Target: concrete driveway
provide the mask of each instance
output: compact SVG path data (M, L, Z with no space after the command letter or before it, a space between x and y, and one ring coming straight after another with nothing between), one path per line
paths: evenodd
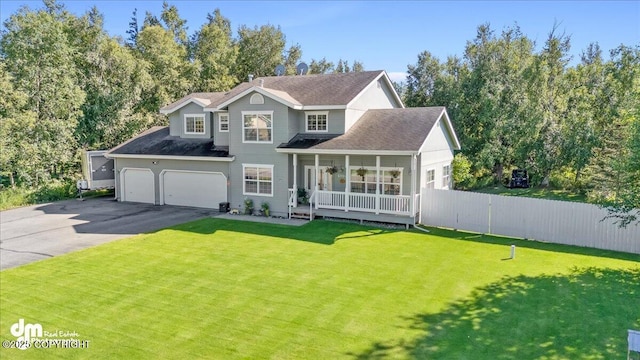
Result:
M148 232L205 217L219 215L216 210L170 206L157 206L146 204L116 202L111 198L96 198L83 200L71 200L31 206L0 212L0 269L7 269L39 260L82 249L140 233Z

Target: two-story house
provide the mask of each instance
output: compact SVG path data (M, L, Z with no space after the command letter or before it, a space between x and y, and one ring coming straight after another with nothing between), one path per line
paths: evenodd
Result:
M110 150L107 156L115 159L117 199L121 201L217 208L221 202L229 202L231 207L243 211L245 200L252 199L257 210L263 202L268 202L272 216L289 216L293 213L414 224L419 208L419 194L422 187L447 188L451 186L451 164L453 153L460 145L444 107L405 108L384 70L352 73L264 77L242 83L228 92L191 94L159 110L169 118L169 127L155 127ZM306 194L311 205L301 204L298 197L299 191Z

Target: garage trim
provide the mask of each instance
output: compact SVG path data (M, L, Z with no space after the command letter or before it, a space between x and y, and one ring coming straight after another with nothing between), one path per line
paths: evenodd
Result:
M159 175L160 197L160 205L165 205L164 192L164 177L165 173L170 172L195 173L222 175L226 183L228 179L224 173L215 171L201 171L191 170L169 169L163 169ZM228 192L228 187L226 189ZM226 197L228 197L228 193L227 195Z
M153 171L148 168L125 167L120 170L119 181L120 179L120 191L121 197L123 202L130 201L126 199L126 182L124 181L126 172L129 170L143 171L151 173L152 179L154 179L151 183L153 190L154 195L155 193L155 182ZM148 203L155 204L155 195L153 201Z

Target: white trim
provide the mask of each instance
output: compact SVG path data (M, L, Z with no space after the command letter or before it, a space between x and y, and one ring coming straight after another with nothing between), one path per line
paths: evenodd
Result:
M264 96L261 94L256 92L252 95L251 96L249 102L252 105L260 105L264 104Z
M310 133L328 133L329 125L329 111L306 111L305 114L305 132ZM320 115L325 115L326 119L325 120L326 125L324 130L309 130L309 116L312 116L310 115L315 115L316 117L315 122L316 120L316 128L318 125L318 121L317 116Z
M230 121L229 114L228 112L219 112L218 115L218 128L219 132L229 132ZM226 120L227 128L226 130L223 130L221 124L222 126L222 121L221 116L226 116Z
M235 160L235 156L227 157L213 157L191 156L184 156L162 155L133 154L105 154L105 158L115 158L146 159L169 160L181 160L202 161L225 162L231 162Z
M301 110L312 111L333 110L343 110L347 108L347 106L345 105L310 105L308 106L303 106L302 105Z
M450 187L452 174L452 170L451 163L449 163L445 165L442 165L442 188L445 189L449 189ZM445 168L449 169L448 170L448 174L445 173ZM445 179L447 180L445 184Z
M318 154L341 155L413 155L418 153L415 151L384 150L356 150L334 149L306 149L284 148L275 148L276 152L281 153L291 154L295 153L302 154Z
M226 183L228 180L227 176L223 172L205 171L184 170L176 169L163 169L159 175L159 192L160 197L159 201L159 205L165 205L164 196L164 174L167 172L195 173L208 174L218 174L223 176ZM226 189L228 193L228 185ZM229 198L226 195L225 198Z
M377 83L380 78L384 78L384 80L387 86L391 91L393 95L394 99L399 104L401 109L405 107L400 97L395 90L395 89L386 72L387 71L381 71L381 73L359 93L347 104L347 108L350 108L369 88L373 86L373 84Z
M275 112L271 110L267 111L264 110L260 111L241 111L242 121L242 143L268 144L272 144L274 135L274 118L273 113ZM258 140L254 141L245 139L245 115L270 115L271 119L271 126L269 129L271 130L270 137L270 141L262 141ZM257 133L256 139L259 139L259 134ZM261 128L256 128L257 130Z
M455 148L451 150L460 150L461 146L456 134L454 130L445 108L444 107L436 122L427 135L423 143L420 147L419 151L420 153L424 152L424 148L427 144L429 140L430 135L433 133L434 129L438 128L437 124L442 120L444 114L444 120L450 137L453 142L454 147Z
M200 106L204 108L210 104L200 101L201 99L194 97L187 100L182 103L176 105L172 108L168 109L160 109L160 113L163 114L167 115L172 113L191 103L195 103Z
M150 172L152 176L152 180L151 185L153 189L153 201L148 204L155 204L155 176L153 172L150 168L123 167L120 171L119 177L120 179L120 183L121 189L120 187L121 202L127 202L126 195L126 190L125 192L126 183L124 180L125 173L129 170L134 170L141 171Z
M187 135L202 135L206 134L206 115L204 114L184 114L183 117L183 133ZM194 118L194 132L191 132L187 131L187 118L188 118L190 117ZM195 131L196 127L196 119L199 119L197 118L201 118L203 127L202 128L202 132Z
M287 106L298 110L302 110L302 105L292 103L267 91L260 87L256 86L252 86L244 91L222 103L218 105L214 108L204 108L205 111L218 111L223 109L230 104L252 92L257 92Z
M425 168L425 172L424 179L425 179L424 183L424 187L430 189L435 189L435 168ZM433 176L432 180L429 180L429 172L433 172ZM428 186L430 183L434 185L431 187Z
M244 196L253 196L270 197L274 197L274 181L275 183L274 174L274 164L246 164L242 163L242 187ZM271 170L271 194L259 194L259 187L260 179L257 180L257 189L258 193L247 193L246 188L245 169L248 167L263 168L267 168Z
M211 111L213 112L222 110L232 103L254 91L296 110L335 110L346 109L348 105L310 105L306 106L299 103L293 103L278 96L258 86L254 86L249 88L224 102L214 107L207 107L203 108L203 111Z

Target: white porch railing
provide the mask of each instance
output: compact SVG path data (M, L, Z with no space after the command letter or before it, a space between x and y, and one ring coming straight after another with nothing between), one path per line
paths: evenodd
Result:
M343 192L329 191L320 190L314 193L315 197L315 202L316 208L325 209L330 209L379 213L395 214L412 216L411 211L411 196L405 195L379 195L379 208L376 210L376 194L354 193L349 193L349 205L345 207L345 199L347 194Z

